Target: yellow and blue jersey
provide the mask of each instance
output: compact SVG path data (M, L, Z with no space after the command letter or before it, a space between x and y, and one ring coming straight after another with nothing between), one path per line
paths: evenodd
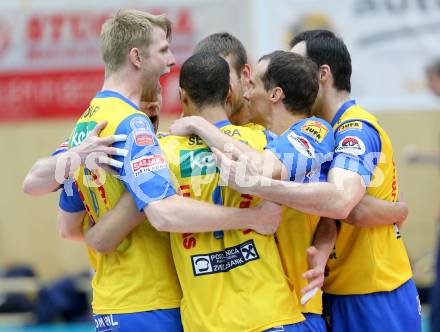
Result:
M183 294L181 309L182 321L185 331L229 331L234 332L261 331L277 326L296 323L305 320L297 306L297 300L292 294L284 272L274 237L260 235L251 230L243 230L227 231L219 230L215 232L171 234L171 244L176 267ZM182 137L159 135L159 142L181 194L198 200L234 207L249 208L260 202L258 198L237 192L227 187L219 185L220 177L213 154L205 143L198 136ZM259 126L242 127L231 125L229 121L221 121L215 125L224 133L251 146L258 151L262 151L271 135Z
M73 184L65 183L60 199L60 207L67 212L81 209L80 198L91 222L96 223L115 205L122 193L126 190L130 192L140 211L149 203L175 194L170 178L168 167L160 149L150 121L135 104L118 93L111 91L101 91L91 102L90 106L80 118L69 140L69 147L75 146L81 143L97 123L107 119L108 123L101 133L103 137L115 134L127 134L127 141L114 144L115 147L128 149L129 153L127 157L117 157L123 164L117 179L108 173L103 174L97 171L92 163L80 168ZM107 314L130 313L179 307L181 297L181 293L173 263L168 233L158 232L146 220L127 235L114 252L105 254L95 253L93 264L96 270L92 283L93 289L93 310L95 314Z
M324 120L312 117L300 121L296 123L284 133L270 143L266 148L274 153L283 163L289 171L289 181L301 182L306 183L316 181L326 181L334 150L334 139L331 126ZM306 251L313 243L313 239L320 217L303 213L287 207L283 207L282 221L276 233L278 241L278 245L284 269L288 277L289 282L296 296L299 300L303 294L299 291L309 283L300 275L309 269ZM319 291L312 299L300 307L302 312L320 314L322 313L322 298Z
M396 225L389 225L376 227L360 228L342 222L337 239L334 252L331 256L328 265L329 274L325 282L325 292L337 295L360 294L394 290L410 279L412 275L409 261L403 241ZM362 176L367 187L366 193L379 199L396 202L398 193L398 187L391 141L375 117L357 105L355 101L351 100L343 104L333 119L332 124L335 135L335 155L331 168L335 167L349 170Z

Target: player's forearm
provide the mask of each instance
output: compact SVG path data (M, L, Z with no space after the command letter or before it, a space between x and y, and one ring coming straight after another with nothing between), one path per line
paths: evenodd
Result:
M304 184L270 179L264 178L262 181L263 185L254 188L251 193L264 199L272 201L295 209L305 213L322 216L335 219L343 219L347 217L351 209L348 194L342 190L338 190L334 184L325 182Z
M29 195L36 196L40 196L54 191L58 189L61 184L56 180L55 175L58 160L61 156L59 155L51 157L45 158L40 159L34 164L29 172L26 176L23 183L23 192ZM68 174L68 171L64 171L64 177L66 178Z
M257 152L248 145L235 139L232 137L223 133L216 127L212 124L202 118L197 117L191 126L191 128L195 134L202 138L209 147L214 147L225 153L231 152L230 149L228 151L228 145L232 146L240 151L242 153Z
M57 222L60 236L65 239L73 240L78 241L84 241L84 236L82 226L83 220L85 215L85 211L75 212L67 212L61 209L58 210Z
M249 228L253 229L254 225L253 223L258 217L254 209L242 209L219 206L175 195L162 200L150 203L144 210L150 223L159 231L175 232L179 233L190 232L210 232L218 230L225 230L244 229Z
M390 225L395 223L400 225L404 222L408 214L408 206L403 202L391 202L379 199L369 195L365 195L362 199L351 212L347 219L343 221L358 227L372 227Z
M319 264L324 267L334 247L336 240L337 235L337 231L336 222L332 219L322 217L314 233L313 246L319 251Z
M139 212L131 196L128 192L124 192L115 207L108 212L105 216L101 218L97 224L86 231L85 238L86 243L96 251L102 253L113 252L122 241L131 231L145 220L145 215L141 212Z

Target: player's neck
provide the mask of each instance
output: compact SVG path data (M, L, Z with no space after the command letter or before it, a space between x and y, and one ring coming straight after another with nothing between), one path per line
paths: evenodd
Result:
M299 121L305 118L307 116L304 114L300 114L296 113L294 114L290 112L284 107L276 109L272 113L271 123L266 128L278 135L282 134L294 124Z
M345 91L339 91L332 89L327 92L323 99L323 105L321 114L318 115L328 122L331 123L336 114L342 105L347 101L351 99L349 92Z
M141 84L135 79L128 80L125 78L129 76L122 70L121 72L113 73L108 76L104 81L103 85L102 90L109 90L114 91L120 94L139 106L141 98L142 92Z
M224 107L220 106L211 106L203 107L199 109L199 113L198 115L202 117L211 123L216 123L220 121L226 120L228 119Z

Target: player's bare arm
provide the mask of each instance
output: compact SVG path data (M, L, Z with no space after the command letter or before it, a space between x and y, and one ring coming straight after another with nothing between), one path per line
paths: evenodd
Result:
M90 156L97 158L98 164L108 171L112 171L109 166L119 167L123 166L120 162L110 157L110 155L119 155L124 156L128 153L124 150L111 147L113 143L127 140L124 135L113 135L101 138L99 135L108 122L104 121L96 126L90 133L83 143L64 152L51 157L43 158L36 161L26 176L23 183L23 191L27 194L34 196L40 196L57 190L69 176L72 176L75 171L80 165L85 163Z
M322 216L335 219L346 219L353 208L362 198L365 193L365 185L361 176L354 172L338 168L334 168L329 171L328 182L310 183L299 183L276 180L261 176L258 169L248 162L247 163L245 158L241 158L237 161L231 159L217 149L213 149L220 163L220 167L223 180L230 186L239 191L256 195L268 200L291 207L305 213Z
M348 218L343 221L358 227L371 227L388 225L393 224L397 224L400 228L408 216L408 207L406 203L401 201L391 202L379 199L369 195L365 195L362 199L349 214Z
M308 285L300 290L304 294L310 291L312 291L316 288L321 288L323 285L325 273L325 268L328 259L335 245L337 234L337 229L335 221L333 219L325 218L321 218L314 234L313 245L307 249L308 262L309 266L309 270L303 273L302 277L308 280Z
M84 236L82 228L82 224L86 213L86 211L74 212L67 212L60 208L59 207L57 217L57 222L59 233L62 238L67 239L79 241L84 241Z
M145 213L139 212L130 194L126 191L121 197L115 207L111 210L95 225L88 230L85 235L85 240L87 244L99 252L104 253L113 251L130 232L142 222L146 221L146 215L153 227L160 231L173 232L209 232L219 230L252 229L262 234L271 234L275 232L281 220L281 207L273 203L265 202L255 208L241 209L218 206L175 195L162 200L150 203L145 209Z

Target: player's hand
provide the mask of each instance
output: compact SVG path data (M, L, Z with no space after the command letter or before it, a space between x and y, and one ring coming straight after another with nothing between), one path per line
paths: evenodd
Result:
M325 266L328 259L322 255L313 245L306 250L307 254L309 270L302 274L302 277L308 280L308 285L301 289L301 293L304 294L314 289L315 288L319 289L323 286L325 270Z
M84 141L79 145L70 149L69 152L77 154L81 159L81 164L85 164L89 159L87 158L93 157L94 160L107 171L114 173L114 172L109 166L119 168L123 167L123 163L110 157L111 156L127 156L128 151L124 149L115 148L110 145L116 142L121 142L127 140L127 135L112 135L105 137L99 137L100 132L104 129L107 124L107 121L102 121L96 125L96 127L92 130Z
M206 120L198 116L190 116L186 117L183 117L176 120L170 125L169 130L172 135L181 136L187 136L193 134L197 134L197 127L203 124Z
M254 221L252 221L253 225L250 228L260 234L266 235L270 235L275 233L278 228L282 218L282 207L274 202L265 201L253 209L256 209L256 217Z
M248 193L252 194L255 188L261 184L262 177L260 168L257 162L253 159L242 153L232 145L225 146L226 154L216 148L211 149L215 153L217 161L217 166L219 167L222 181L230 187L242 193Z

